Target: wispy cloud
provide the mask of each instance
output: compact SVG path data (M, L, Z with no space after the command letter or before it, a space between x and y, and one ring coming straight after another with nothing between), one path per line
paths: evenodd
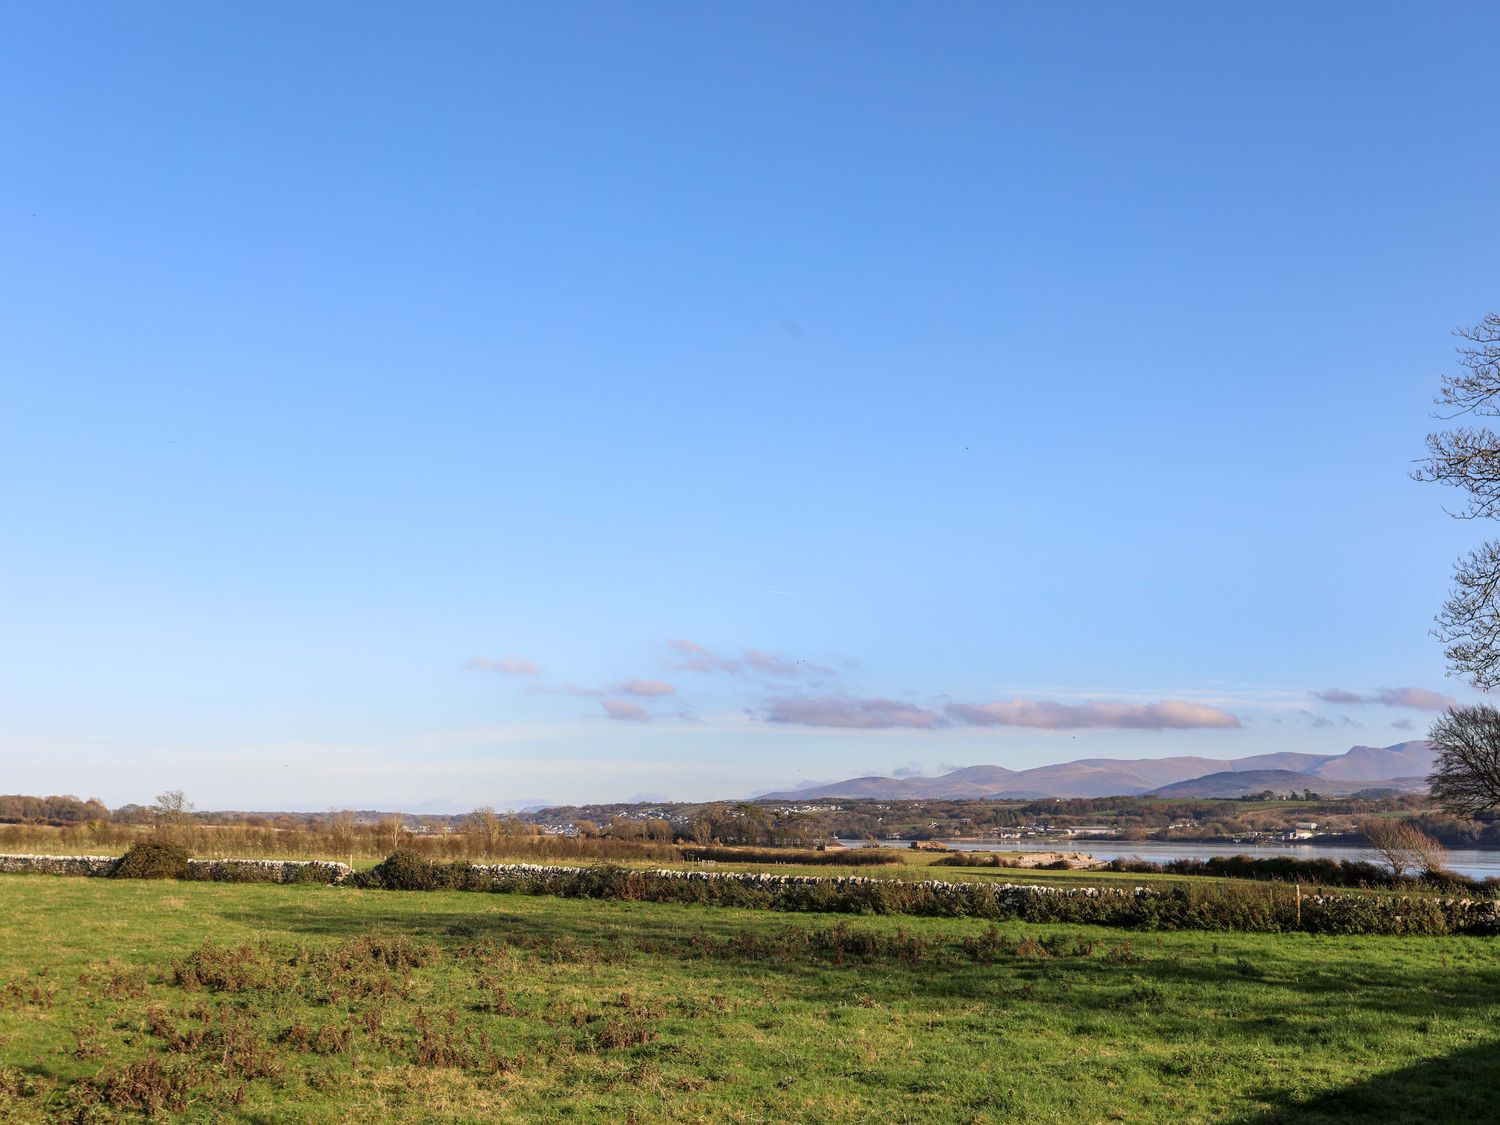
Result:
M621 721L646 721L649 717L648 713L639 705L625 700L611 699L604 699L600 703L608 718Z
M1150 730L1216 728L1239 728L1242 722L1235 715L1209 705L1175 700L1139 704L1099 701L1069 704L1048 700L1009 700L977 705L955 703L946 705L945 712L955 722L976 726L1014 726L1041 729L1139 729Z
M704 673L723 672L733 675L742 675L742 666L739 662L720 657L701 645L686 639L674 639L669 642L669 647L679 654L676 660L669 661L669 666L674 668Z
M1410 731L1414 729L1415 723L1410 719L1400 719L1392 722L1390 725L1394 729L1402 731Z
M794 679L811 675L832 675L832 670L823 666L752 648L743 648L738 658L726 657L690 640L674 639L668 643L677 655L668 665L673 668L703 673L722 673L737 677L753 677L777 679Z
M507 656L496 659L475 656L466 662L466 667L475 670L494 671L505 675L530 678L541 674L541 670L536 663L526 658L515 656Z
M1457 700L1444 694L1414 687L1403 687L1392 689L1383 689L1379 694L1379 701L1386 705L1433 711L1445 711L1458 705Z
M614 689L617 693L633 695L643 697L661 697L675 694L677 689L673 684L664 681L643 679L633 679L617 685Z
M813 672L826 674L831 670L803 661L798 661L752 648L745 648L742 652L743 663L750 671L766 676L786 678L794 678Z
M1317 698L1325 702L1337 704L1358 704L1375 701L1371 698L1341 689L1328 689L1323 691L1318 691L1311 693Z
M1083 729L1137 729L1141 730L1237 728L1242 725L1239 717L1210 705L1174 700L1140 704L1100 701L1071 704L1048 700L1012 700L978 704L949 703L940 711L909 702L879 697L785 695L765 699L758 715L767 722L807 726L858 729L908 728L927 729L962 726L983 727L1009 726L1056 730Z
M1381 688L1375 693L1365 694L1334 688L1311 692L1315 697L1324 702L1342 705L1372 704L1432 711L1443 711L1458 705L1456 700L1449 696L1425 689L1413 687Z
M937 713L908 703L882 698L856 698L844 696L784 696L765 700L762 715L766 722L782 724L855 729L877 729L901 727L931 729L943 726L943 720Z

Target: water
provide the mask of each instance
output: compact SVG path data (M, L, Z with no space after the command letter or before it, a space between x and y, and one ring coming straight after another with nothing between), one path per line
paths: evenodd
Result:
M1254 844L1130 841L1111 838L1076 837L1072 838L1005 840L945 840L941 842L952 849L962 851L1030 851L1083 852L1103 861L1119 858L1140 858L1157 863L1183 858L1206 859L1215 856L1241 855L1304 859L1361 860L1384 864L1378 854L1365 848L1307 844ZM1456 873L1478 878L1500 877L1500 851L1468 849L1448 850L1445 866ZM869 841L843 840L847 847L872 846ZM883 846L906 847L906 841L879 841Z

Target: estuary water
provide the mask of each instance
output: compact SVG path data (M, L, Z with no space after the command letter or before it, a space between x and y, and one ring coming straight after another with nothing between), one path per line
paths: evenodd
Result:
M1034 851L1083 852L1104 861L1116 858L1139 858L1158 863L1181 858L1205 859L1215 856L1287 857L1301 859L1363 860L1380 863L1379 855L1366 848L1305 844L1251 844L1132 841L1084 836L1043 840L944 840L940 842L957 851ZM1454 849L1448 851L1446 866L1456 873L1478 878L1500 877L1500 850ZM842 840L847 847L873 846L870 841ZM875 843L898 848L908 847L907 841L880 841Z

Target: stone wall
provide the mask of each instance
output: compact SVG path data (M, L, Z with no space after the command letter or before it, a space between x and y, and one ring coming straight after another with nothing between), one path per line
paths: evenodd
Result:
M188 879L207 881L289 883L310 882L332 884L344 882L353 874L352 868L343 863L315 860L213 860L195 859L188 862ZM0 854L0 873L17 873L71 876L110 876L119 863L119 856L63 856L16 854Z

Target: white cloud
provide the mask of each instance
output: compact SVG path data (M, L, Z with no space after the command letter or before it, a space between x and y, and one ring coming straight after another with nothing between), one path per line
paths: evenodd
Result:
M1449 696L1429 690L1415 687L1380 688L1376 693L1364 694L1335 688L1312 692L1315 697L1324 702L1344 705L1361 704L1375 704L1432 711L1445 711L1458 705L1456 700Z
M507 656L497 659L478 657L471 658L466 664L467 669L494 671L504 675L529 678L539 676L542 671L537 664L526 658L515 656Z
M931 729L943 725L943 720L934 712L908 703L882 698L854 698L843 696L825 696L819 697L789 696L769 699L764 704L764 719L771 723L840 728L869 729L900 727Z
M648 713L638 705L629 701L614 699L606 699L601 701L601 706L610 719L624 721L645 721L649 719Z
M1216 728L1236 728L1241 726L1241 720L1231 713L1204 704L1175 700L1141 704L1100 701L1071 704L1048 700L1008 700L976 705L954 703L946 706L945 712L955 722L975 726L1015 726L1042 729L1127 729L1150 730Z

